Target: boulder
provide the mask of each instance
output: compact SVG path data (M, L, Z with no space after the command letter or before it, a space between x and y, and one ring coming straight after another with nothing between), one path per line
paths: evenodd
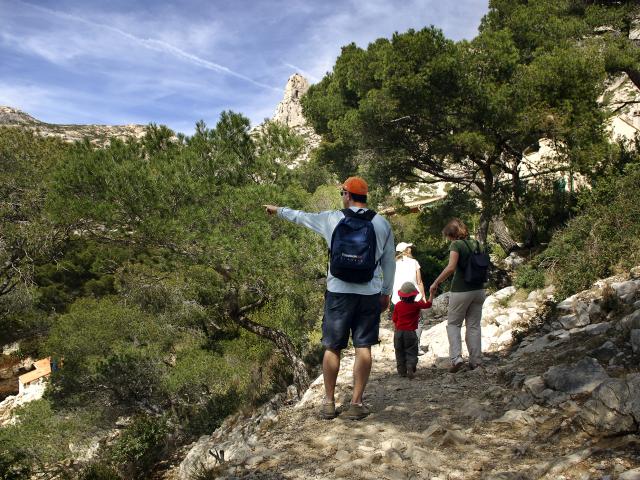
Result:
M611 327L611 322L603 322L599 323L588 325L583 330L590 335L597 336L595 335L600 335L607 332Z
M503 416L493 421L499 423L505 423L514 425L518 425L533 426L536 424L535 419L531 415L524 411L516 409L512 409L507 411Z
M525 410L535 404L536 400L530 393L526 392L520 392L511 399L507 405L507 408L511 410Z
M603 310L599 303L595 299L587 306L587 313L589 317L591 323L597 322L603 318L604 314Z
M515 252L511 252L504 260L504 263L508 270L515 270L516 268L524 263L526 259L519 255Z
M476 399L469 399L461 406L460 413L463 415L471 418L478 421L482 421L487 420L494 417L495 413L488 402L480 402Z
M634 468L636 469L629 470L622 473L620 475L617 480L640 480L640 468Z
M606 379L609 378L606 372L595 358L587 357L570 366L565 364L550 367L543 375L546 385L552 389L570 394L587 393L592 391Z
M517 290L515 286L510 286L499 290L495 292L490 296L499 301L504 300L509 298L515 294Z
M565 315L558 318L558 322L563 326L561 327L567 330L579 327L583 327L589 325L590 321L589 316L586 312L586 310L571 314Z
M453 429L451 430L447 430L443 437L441 441L441 446L454 445L461 445L469 442L468 437L460 430Z
M551 389L546 389L541 393L541 397L544 402L545 403L551 406L557 406L561 404L570 399L569 395L563 392L559 392Z
M607 363L619 353L619 350L613 342L608 340L599 347L590 351L589 354L591 357L595 358L600 361Z
M575 310L576 298L575 294L572 296L567 298L560 302L556 305L556 309L561 313L565 313L572 312Z
M634 312L622 318L619 323L623 331L629 331L635 329L640 329L640 310L635 310Z
M611 283L611 286L615 292L618 297L627 299L630 296L634 296L640 287L640 280L627 280L629 281Z
M542 394L545 389L545 384L544 379L540 376L528 377L530 378L525 379L524 383L524 387L526 391L527 391L532 395L537 398L541 398Z
M447 292L434 298L431 309L428 309L427 312L436 317L446 316L448 311L449 296L449 292Z
M629 375L626 379L617 378L605 380L594 391L590 400L586 402L579 416L579 423L585 431L592 435L602 434L611 435L637 431L638 420L640 420L640 374Z

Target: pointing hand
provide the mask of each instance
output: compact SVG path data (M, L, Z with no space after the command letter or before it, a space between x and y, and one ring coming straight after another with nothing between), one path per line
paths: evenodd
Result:
M267 214L270 215L275 215L277 212L278 206L272 205L263 205Z

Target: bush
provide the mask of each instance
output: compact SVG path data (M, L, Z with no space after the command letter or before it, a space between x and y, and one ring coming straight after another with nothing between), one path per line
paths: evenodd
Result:
M67 458L69 454L69 443L80 444L95 433L95 428L99 422L99 416L86 410L75 410L71 416L66 412L57 411L49 400L41 399L29 403L15 410L18 420L15 424L0 427L0 479L5 480L11 479L28 478L31 470L41 469L46 466L50 466Z
M0 452L0 480L26 480L31 478L31 462L26 453L11 451L3 448Z
M627 270L631 267L640 264L640 204L636 195L640 188L640 164L629 164L625 169L626 176L602 179L594 190L584 197L581 205L582 213L570 221L565 229L554 235L549 247L540 257L540 265L547 269L556 288L556 293L562 298L587 288L597 279Z
M529 290L529 291L542 288L545 286L545 273L543 269L537 268L531 264L525 264L518 267L516 271L514 282L514 287L521 289Z
M121 480L122 478L114 468L110 466L101 463L97 463L89 466L82 471L78 477L78 480Z
M117 465L121 465L123 472L127 478L140 478L144 472L148 473L153 464L165 453L166 446L165 441L169 430L163 417L139 416L133 422L124 432L112 448L111 458Z

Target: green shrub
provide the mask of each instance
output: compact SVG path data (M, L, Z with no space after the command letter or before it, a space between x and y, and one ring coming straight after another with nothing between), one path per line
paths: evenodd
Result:
M150 468L165 452L166 448L165 441L169 430L163 417L138 416L124 432L112 448L111 459L115 464L120 465L123 472L128 478L139 478L143 472L148 472Z
M27 478L30 471L53 465L67 458L69 454L69 443L80 444L95 433L95 429L99 422L98 416L94 413L82 409L75 410L71 416L66 412L57 411L49 400L41 399L29 403L15 410L18 420L15 424L0 427L0 479L5 480L12 479Z
M626 270L633 266L640 264L640 204L637 193L640 189L640 164L629 164L625 169L625 176L601 179L594 190L582 199L582 213L570 221L565 229L555 234L548 248L540 257L540 265L546 269L556 287L556 293L561 298L590 287L595 280Z
M122 478L114 468L108 465L101 463L95 463L85 468L78 476L78 480L121 480Z
M0 450L0 480L26 480L31 478L31 461L26 453L13 451L4 448Z
M543 288L545 285L545 274L544 270L529 263L520 266L517 268L514 281L514 286L519 289L532 290Z

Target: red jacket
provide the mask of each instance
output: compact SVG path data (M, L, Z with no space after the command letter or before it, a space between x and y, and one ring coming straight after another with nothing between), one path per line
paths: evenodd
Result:
M396 330L401 330L405 331L416 330L418 327L418 322L420 314L420 310L429 308L432 306L432 302L428 301L422 301L409 303L409 302L400 301L395 304L392 319Z

